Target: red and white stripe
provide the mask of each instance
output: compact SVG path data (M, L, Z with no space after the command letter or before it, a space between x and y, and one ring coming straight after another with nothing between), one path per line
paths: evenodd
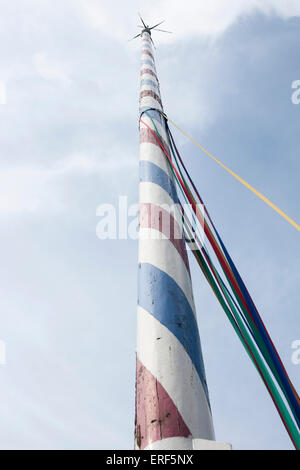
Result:
M141 124L140 129L141 140L140 149L140 160L146 171L141 178L140 187L140 217L139 262L140 273L137 333L136 419L135 428L135 449L192 449L192 439L201 439L214 440L214 433L205 377L199 368L202 359L198 361L197 351L201 357L201 348L199 340L190 345L185 339L191 335L189 321L195 321L196 314L187 254L184 239L177 238L177 233L180 229L180 213L173 213L171 236L166 235L155 216L162 209L168 211L167 206L174 205L174 199L166 189L165 180L174 182L166 157L145 125ZM141 85L140 106L143 121L153 129L152 121L143 110L150 108L156 126L166 145L168 141L164 120L161 115L162 107L159 87L146 84ZM142 61L152 61L141 65L141 80L149 80L158 84L150 36L145 31L142 35ZM152 278L147 282L144 272L151 274ZM175 286L173 291L165 286ZM178 305L173 299L178 296ZM151 213L154 217L147 217ZM185 317L184 307L187 311Z

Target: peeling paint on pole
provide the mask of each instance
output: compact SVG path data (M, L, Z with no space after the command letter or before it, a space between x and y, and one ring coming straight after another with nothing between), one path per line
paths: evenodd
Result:
M140 229L139 252L139 285L137 341L136 411L135 430L135 449L173 449L188 449L192 439L214 440L214 434L207 386L196 316L187 254L184 239L175 237L177 220L172 220L171 236L152 239L142 236L149 230L163 231L161 224L147 216L150 208L152 213L159 212L161 205L167 204L171 205L177 202L176 187L165 156L149 130L141 123L140 130ZM159 129L166 146L168 142L164 119L161 115L162 106L152 47L149 33L144 31L142 37L140 112L150 109L149 113ZM153 123L145 112L142 120L153 129Z

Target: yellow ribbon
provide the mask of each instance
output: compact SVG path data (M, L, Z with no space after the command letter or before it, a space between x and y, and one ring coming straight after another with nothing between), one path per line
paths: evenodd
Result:
M286 214L280 209L261 193L230 169L211 154L203 147L176 124L166 115L162 113L166 119L180 131L186 137L197 146L205 153L222 167L235 178L246 187L262 200L286 220L300 232L300 226Z

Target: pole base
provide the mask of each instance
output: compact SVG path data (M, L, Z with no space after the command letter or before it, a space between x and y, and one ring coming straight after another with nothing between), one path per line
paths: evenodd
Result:
M227 443L223 443L210 440L179 437L173 437L157 441L150 444L144 450L232 450L231 444Z

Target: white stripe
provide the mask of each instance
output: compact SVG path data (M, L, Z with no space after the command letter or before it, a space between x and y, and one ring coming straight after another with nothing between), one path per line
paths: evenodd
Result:
M194 438L210 439L214 440L214 434L211 415L206 396L201 382L197 372L184 348L174 335L152 315L142 308L138 306L138 318L137 357L142 363L162 385L173 401L184 421L190 430Z
M185 264L181 256L171 241L166 236L156 229L146 228L140 228L139 233L139 263L148 263L153 265L157 268L164 272L172 278L182 290L196 318L196 313L190 277Z
M226 450L232 450L232 446L228 443L218 442L211 440L200 439L196 439L180 437L172 437L170 438L166 438L149 444L144 450L206 450L204 451L211 450L223 451ZM136 442L135 444L135 448L138 449ZM186 456L186 465L188 462ZM167 463L171 460L164 462ZM185 458L184 454L182 457Z
M146 73L141 75L141 80L149 80L153 81L153 82L158 84L158 82L157 78L151 75L151 74Z
M167 158L160 147L159 147L153 143L149 142L144 142L140 144L140 160L143 161L143 160L151 162L156 165L160 167L170 178L171 176L171 171Z
M153 98L150 96L145 96L147 97L143 97L140 101L140 108L146 107L150 108L154 108L159 110L162 111L162 108L158 101L157 101Z
M159 97L160 95L160 91L158 85L159 84L156 84L155 80L152 80L152 84L142 84L141 82L140 88L140 92L147 90L151 90L157 94Z
M145 60L147 59L151 60L154 65L155 65L155 62L153 58L148 54L144 52L142 52L141 56L141 60Z
M158 97L159 95L158 88L152 85L144 84L142 84L140 88L140 92L145 91L150 91L154 92Z
M149 444L144 450L193 450L193 441L191 438L177 437L171 437L173 438L168 438L156 441Z

